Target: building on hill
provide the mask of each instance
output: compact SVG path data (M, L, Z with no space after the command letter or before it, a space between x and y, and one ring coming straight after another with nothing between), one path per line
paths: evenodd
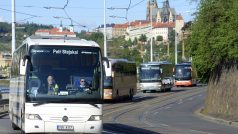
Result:
M106 35L107 39L112 39L113 35L113 28L115 24L106 24ZM100 32L104 34L104 25L100 25L100 26L93 30L93 32Z
M123 36L127 35L126 34L127 29L129 24L127 23L123 24L115 24L112 28L112 36L113 38L117 38Z
M0 55L0 67L9 67L11 65L12 57L10 52L1 52Z
M128 40L131 39L132 41L136 38L139 39L142 34L147 36L147 40L150 40L151 36L155 39L158 37L156 36L161 36L163 37L163 41L168 41L169 35L173 30L175 27L175 23L169 23L153 22L152 25L154 27L151 27L151 24L148 20L147 22L143 21L143 22L137 24L135 23L131 23L135 25L130 25L127 29L126 39Z
M8 77L9 79L10 75L10 71L12 59L12 56L10 52L1 52L0 55L0 66L1 68L0 73L0 77Z
M182 31L181 31L185 24L185 22L181 14L180 14L176 16L176 22L175 29L176 33L181 34L182 34Z
M76 33L74 32L72 27L68 28L71 30L65 29L63 29L62 24L59 28L47 29L40 29L35 32L35 35L46 36L63 36L72 37L76 37Z

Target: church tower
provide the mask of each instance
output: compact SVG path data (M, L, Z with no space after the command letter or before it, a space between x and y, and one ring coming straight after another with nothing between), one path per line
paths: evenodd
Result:
M162 13L161 12L162 16L161 14L162 17L163 15L162 22L168 22L170 17L170 13L169 9L170 9L169 1L168 0L164 0L163 2Z
M146 19L148 21L150 21L151 17L151 12L152 14L152 20L155 21L156 21L157 17L158 7L157 0L150 0L147 2L147 6Z

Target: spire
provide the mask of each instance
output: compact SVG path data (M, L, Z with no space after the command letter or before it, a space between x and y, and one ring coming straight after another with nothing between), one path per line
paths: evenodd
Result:
M74 29L72 21L71 22L71 23L69 27L70 32L74 32Z
M148 0L147 5L146 20L149 21L150 21L150 17L151 19L150 15L152 12L152 16L154 17L152 17L155 22L157 17L158 7L157 0Z
M62 32L63 30L62 20L60 24L59 31Z
M168 0L164 0L163 3L163 8L170 8L169 1Z

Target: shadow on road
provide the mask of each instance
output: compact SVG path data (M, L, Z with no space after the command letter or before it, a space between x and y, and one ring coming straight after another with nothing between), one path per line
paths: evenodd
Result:
M104 99L104 104L108 104L119 103L135 103L143 101L153 99L157 97L155 96L145 96L147 97L142 97L138 98L134 97L133 100L125 100L121 99L115 100L107 100L105 101Z
M172 90L169 92L176 93L186 91L185 89L178 89L174 90Z
M104 123L103 126L104 133L107 133L107 131L111 133L116 133L131 134L161 134L156 132L155 132L141 128L134 127L122 124L105 123Z
M5 118L3 119L7 119L4 117L8 116L8 112L0 112L0 119Z

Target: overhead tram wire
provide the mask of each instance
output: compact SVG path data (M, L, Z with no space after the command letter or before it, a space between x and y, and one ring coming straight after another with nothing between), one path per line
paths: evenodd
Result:
M143 2L147 0L141 0L141 1L131 6L130 9L131 9L139 5Z
M42 8L49 9L54 9L63 10L66 16L67 16L67 19L69 19L70 20L72 25L74 26L76 25L73 25L72 21L73 22L77 24L77 25L83 27L84 28L88 27L79 23L73 19L72 20L72 16L71 18L66 10L66 8L67 8L70 1L71 0L67 0L65 5L62 7L44 7ZM66 17L60 17L65 19Z
M35 15L21 12L15 11L15 13L29 16L34 17L43 17L41 16ZM0 10L9 11L7 12L12 12L12 10L1 8L0 9Z

